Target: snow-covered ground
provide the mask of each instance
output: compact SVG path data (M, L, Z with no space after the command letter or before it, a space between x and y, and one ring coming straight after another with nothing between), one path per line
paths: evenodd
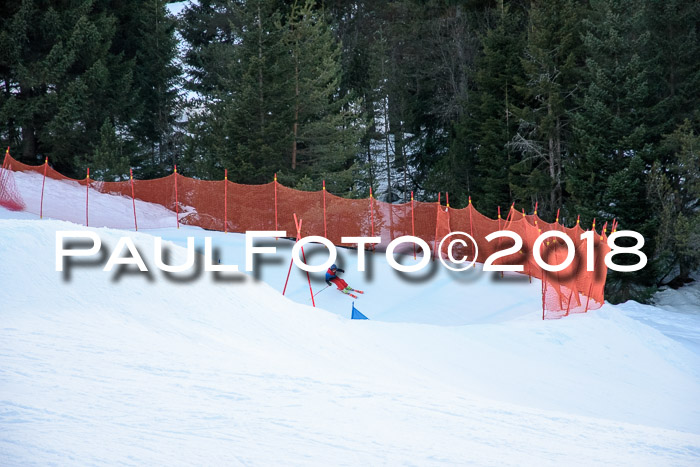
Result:
M355 252L340 248L338 261L349 284L366 292L354 303L370 320L349 320L353 299L326 287L321 274L311 274L317 307L312 309L306 274L293 268L286 296L282 296L292 243L281 239L262 242L279 250L258 262L255 274L214 274L198 270L183 277L168 276L153 268L154 235L170 240L171 264L184 263L186 238L193 235L199 251L208 235L221 263L244 265L243 236L185 227L132 232L94 228L110 253L121 236L131 236L152 272L148 275L128 268L110 273L102 271L103 263L73 267L68 275L55 271L55 231L86 229L78 225L0 210L0 465L122 463L136 465L196 464L217 465L321 464L632 465L698 465L700 461L700 310L697 285L658 294L655 307L631 302L557 320L541 321L539 283L517 276L500 277L475 270L457 274L436 266L415 275L401 275L389 268L381 254L368 255L368 272L358 273ZM82 199L84 188L51 180L51 190L63 200ZM102 195L105 211L128 217L131 199ZM27 204L35 202L34 180L21 174L15 178ZM154 225L170 226L174 214L156 206L140 206L152 213ZM307 249L308 262L323 262L323 253Z
M175 227L177 223L175 213L166 209L162 206L137 200L132 205L132 199L98 192L91 189L89 193L89 210L86 214L86 189L75 181L69 180L60 181L49 178L45 180L43 208L41 202L43 175L35 172L17 172L13 174L16 185L21 193L28 212L36 214L43 212L43 219L59 219L82 224L86 224L86 215L90 226L99 227L109 227L134 230L134 210L136 210L139 229L148 229L162 227Z

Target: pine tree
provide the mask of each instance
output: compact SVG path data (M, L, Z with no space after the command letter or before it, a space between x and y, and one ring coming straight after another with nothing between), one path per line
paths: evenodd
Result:
M188 4L181 13L178 30L187 44L183 59L189 79L185 83L185 88L199 95L198 99L193 103L201 110L209 104L218 90L225 86L226 79L235 63L235 45L239 37L236 27L236 9L240 8L241 2L230 2L223 0L203 0Z
M645 25L646 3L640 0L615 1L611 0L596 0L591 2L590 15L584 22L584 44L586 59L583 75L586 84L581 94L574 124L577 153L569 168L567 186L571 195L570 210L580 212L585 226L596 216L599 224L617 217L621 229L633 230L642 234L646 240L643 250L649 258L653 254L656 225L645 189L652 151L650 145L655 140L648 124L652 99L649 83L649 71L651 64L645 58L649 45L649 33ZM634 274L610 273L606 284L606 296L613 301L626 300L634 296L642 297L644 288L653 284L653 271L648 268ZM619 260L626 261L631 259L627 256Z
M119 102L130 88L130 73L126 73L112 88L107 85L112 79L111 72L122 63L121 57L110 56L108 52L111 39L115 31L115 20L104 13L94 10L91 1L77 2L67 8L45 2L25 1L11 16L3 18L3 41L10 50L7 56L10 60L3 65L9 70L5 85L9 90L3 111L3 120L13 119L20 131L14 133L22 149L20 158L30 163L37 163L45 156L50 156L55 167L76 175L72 165L75 154L91 153L92 144L105 118L120 110ZM84 175L84 167L78 171Z
M649 76L648 82L654 103L648 115L648 124L655 143L660 142L661 135L673 133L687 118L691 123L700 121L697 114L700 107L700 73L697 68L700 61L700 38L698 34L698 28L700 24L700 2L685 0L668 0L661 2L648 2L645 6L645 23L650 35L648 46L640 51L648 64L647 69ZM663 153L656 156L666 158ZM700 129L695 127L696 132Z
M292 87L289 77L290 58L284 45L284 34L280 23L282 15L273 2L257 0L239 6L236 16L235 31L240 38L234 53L235 61L221 91L222 118L225 122L217 138L223 147L230 148L221 156L223 165L227 166L235 179L259 183L270 181L274 174L286 166L286 159L291 143L289 92Z
M92 177L93 179L105 181L119 181L128 179L130 166L128 157L124 153L123 148L123 144L116 134L111 122L107 119L103 124L100 131L100 143L96 145L92 159L93 168Z
M388 49L386 82L385 87L388 100L389 129L393 148L394 168L397 175L394 185L396 193L391 193L391 201L408 201L410 191L417 191L423 199L436 199L438 192L457 186L460 174L454 171L454 160L448 150L453 122L461 117L467 94L468 73L478 48L476 35L468 26L469 16L464 5L436 0L423 2L406 0L388 3L383 13L387 23L386 29Z
M571 209L581 213L587 223L594 217L610 220L616 214L622 214L613 206L620 203L621 192L612 200L608 195L612 192L606 188L611 177L630 166L635 154L642 156L641 152L649 138L648 128L645 121L649 114L649 91L647 67L641 55L648 45L649 34L644 27L644 7L640 1L628 0L622 2L610 0L596 0L591 2L592 10L590 18L585 21L584 45L586 52L584 75L587 84L580 97L580 106L575 116L575 129L577 156L570 167L567 187L572 196ZM626 228L634 228L638 221L643 223L645 219L629 219ZM630 198L639 200L639 195L628 191Z
M3 5L0 20L0 72L2 76L3 91L0 100L0 119L5 130L2 135L26 163L38 163L47 155L55 168L69 175L82 178L101 139L101 131L105 120L109 120L131 162L136 161L150 137L140 129L149 127L153 115L146 112L150 105L149 96L171 92L172 84L154 71L150 73L134 67L145 62L159 70L175 54L174 48L159 50L146 43L151 31L150 27L135 28L134 24L144 13L137 8L143 2L122 2L118 6L87 0L69 2L26 0L19 4ZM145 49L159 55L160 61L139 56ZM170 132L170 123L166 118L159 131L160 135ZM160 16L167 15L162 2L156 2ZM172 38L172 29L163 34ZM162 114L165 108L161 106L158 111Z
M191 43L186 59L191 67L193 79L188 85L202 96L194 104L191 115L188 157L198 169L218 176L228 167L231 180L248 183L268 182L277 171L281 182L293 186L306 175L320 186L322 177L328 178L329 188L339 193L348 191L354 182L353 166L360 129L358 125L359 104L347 91L341 94L339 50L322 10L316 10L312 2L291 5L289 10L271 0L255 0L244 2L206 2L188 7L184 15L183 35Z
M186 112L187 124L184 140L183 173L205 178L223 178L225 168L237 169L240 173L232 173L230 179L238 181L256 182L252 173L252 167L242 162L234 163L236 144L230 137L228 127L228 113L231 106L226 102L231 93L227 89L230 84L240 81L235 56L239 36L234 8L240 7L240 2L229 2L218 0L203 0L196 3L191 3L184 8L181 14L178 31L187 44L183 59L188 76L184 84L192 97L188 100Z
M476 89L472 92L466 106L466 114L455 127L456 135L450 151L458 158L460 186L450 189L450 193L464 197L472 195L483 212L493 215L499 206L507 206L514 201L521 201L514 197L511 186L515 183L513 167L520 159L518 151L508 145L516 133L518 121L512 114L512 109L520 101L516 89L524 84L525 79L521 59L524 53L525 38L524 15L522 11L505 6L493 11L495 25L487 30L483 38L483 54L478 60L474 80Z
M669 162L663 165L657 161L652 168L649 179L648 190L649 196L659 218L659 226L655 229L656 239L656 250L653 255L656 277L659 283L665 283L676 276L682 281L687 280L691 272L700 265L700 137L694 131L690 121L687 120L671 134L665 136L662 144L666 152L671 154Z
M291 101L293 113L292 118L291 167L292 171L299 169L317 179L323 176L327 177L334 191L341 193L349 190L353 183L354 158L357 153L361 129L358 118L361 107L351 94L339 95L341 72L339 49L328 27L323 11L314 11L314 1L307 0L304 5L294 4L285 24L284 39L289 49L292 60L291 76L294 87Z
M126 2L120 10L115 11L118 17L119 27L115 38L112 43L113 53L122 53L133 62L134 107L130 111L129 131L139 144L138 155L132 157L131 165L139 165L139 176L143 178L167 175L176 159L180 144L176 122L176 116L179 111L179 101L178 88L181 82L180 71L175 62L177 54L177 39L175 35L176 20L167 10L165 0L150 0L144 1Z
M516 110L515 114L519 121L519 127L510 146L523 153L523 160L518 165L523 180L513 186L516 199L529 199L539 203L541 213L554 217L555 212L562 207L564 196L564 163L571 151L570 142L570 121L579 78L577 66L581 55L579 30L582 14L577 2L569 0L533 2L530 12L527 45L522 63L527 79L525 85L518 87L524 99L524 106Z

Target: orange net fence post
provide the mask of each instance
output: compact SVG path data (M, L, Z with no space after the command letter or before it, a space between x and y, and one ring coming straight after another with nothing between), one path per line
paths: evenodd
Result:
M546 286L546 281L542 279L541 284L542 293L541 291L542 298L542 320L546 319L545 318L545 306Z
M441 193L438 194L438 199L436 207L436 211L435 232L434 240L433 255L433 262L437 256L437 243L438 229L440 213L440 206L441 202L440 197L441 197Z
M374 224L374 217L373 198L372 189L370 186L369 195L369 207L371 218L371 236L374 237L374 231L375 233Z
M436 232L437 232L435 241L437 242L437 254L447 258L449 245L445 245L445 251L441 248L440 244L445 237L451 233L451 215L452 211L447 207L443 210L438 203L438 216L436 228Z
M293 217L297 233L296 238L296 242L301 241L301 232L303 219L297 219L296 213L294 213ZM310 276L308 270L306 273L312 302L312 306L315 307L315 301L311 283ZM283 295L285 294L289 279L294 258L292 257L290 261L290 264L283 291ZM301 247L302 257L305 264L306 264L305 252L304 252L303 246Z
M414 209L414 193L415 192L411 191L411 231L411 235L415 237L415 228ZM414 261L416 258L416 246L414 242L413 247L413 251Z
M86 181L86 209L85 213L86 221L86 226L89 226L89 193L90 183L89 185L90 179L90 170L88 166L87 170Z
M501 209L500 204L497 208L497 217L499 226L498 229L499 231L503 230L501 226L502 217L501 214ZM502 245L502 243L500 237L498 241L499 248L499 250ZM504 272L502 270L500 273L501 278L505 277L504 276Z
M306 271L307 279L309 287L312 304L313 307L315 307L315 301L311 283L310 279L310 275L308 271ZM302 219L300 219L298 225L298 232L297 236L300 241L301 237ZM301 247L302 257L305 264L306 264L305 252L304 252L303 246ZM296 213L294 216L295 223L297 222Z
M473 229L473 225L472 212L474 208L473 208L471 196L469 196L468 202L469 216L469 220L470 234L473 238L474 236ZM474 267L476 267L476 262L474 262ZM476 253L475 251L475 255L476 257Z
M290 258L290 263L283 290L283 296L285 295L293 263L293 258L294 257ZM300 239L300 225L297 223L296 214L294 214L294 221L296 226L297 232L296 239L297 243Z
M273 181L274 185L274 206L275 228L276 232L278 229L278 215L277 194L277 190L278 184L277 179L277 175L275 172Z
M12 211L20 211L26 208L15 182L13 164L14 160L10 154L10 148L8 145L2 166L0 168L0 205Z
M48 157L46 157L45 160L43 176L41 193L40 206L40 219L44 218L43 217L43 204L44 192L46 177L46 173L48 166Z
M446 207L444 211L440 209L440 207L438 204L438 208L440 211L440 216L437 223L438 231L438 241L440 242L451 232L450 211L449 194L450 193L446 192ZM449 252L445 251L443 256L447 257ZM438 254L443 255L443 251L438 251ZM440 250L439 244L438 242L438 250ZM449 245L444 248L449 248Z
M326 208L326 184L324 179L323 181L323 189L322 187L323 195L323 217L324 233L324 237L327 238L327 229Z
M136 215L135 196L133 178L133 171L130 167L130 178L131 194L133 211L134 219L134 225L135 231L138 231L138 227Z
M174 176L175 198L175 206L176 218L177 228L179 229L180 225L179 214L179 207L178 186L178 182L177 165L174 165Z
M591 282L589 286L588 295L587 293L586 303L584 311L585 314L588 310L588 308L590 300L590 296L593 283Z
M227 233L228 230L227 221L228 206L227 203L228 197L227 193L228 187L228 171L229 170L225 169L224 186L224 213L223 217L224 233Z

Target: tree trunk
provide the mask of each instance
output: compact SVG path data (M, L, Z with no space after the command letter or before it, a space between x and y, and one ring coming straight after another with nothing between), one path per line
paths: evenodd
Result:
M35 161L37 153L37 144L34 123L34 116L32 112L29 120L23 122L21 130L22 136L23 150L22 154L25 161L33 163ZM35 97L34 89L31 87L24 86L20 83L20 101L25 102Z
M259 3L257 11L258 15L257 21L258 31L258 59L259 57L258 69L259 102L260 133L262 139L264 139L264 103L263 84L262 61L262 38L261 9Z
M384 96L383 100L384 122L385 155L387 175L387 202L391 203L393 197L392 193L391 172L391 167L389 147L389 121L387 99L388 101L388 96Z
M297 163L297 141L298 129L299 107L299 64L298 59L299 58L295 57L295 108L294 115L293 134L292 157L292 169L295 170Z
M17 141L16 134L15 122L13 118L9 115L7 122L8 141L8 145L12 145ZM5 78L5 98L9 99L11 95L10 80L9 76Z
M402 145L402 155L404 163L404 194L403 199L404 197L404 202L408 202L408 190L409 192L408 185L407 174L409 169L407 159L407 157L404 149Z
M403 199L406 203L407 185L407 176L408 168L407 159L404 151L404 147L402 135L402 129L403 128L399 127L398 131L393 133L394 137L395 149L395 159L402 162L403 168L403 184L404 182L403 191Z
M558 116L556 120L555 147L556 177L555 192L556 204L552 207L557 209L561 208L562 200L562 185L561 187L562 174L561 130L561 120Z
M23 153L23 157L26 162L34 162L36 158L36 137L33 124L32 122L27 122L22 125Z
M507 166L506 174L508 183L509 199L512 201L513 197L511 185L511 155L510 146L506 143L507 161ZM506 142L510 142L509 125L509 113L508 108L509 104L508 87L508 81L506 78L505 89L505 113L506 129ZM503 8L503 4L502 0L501 1L501 8Z
M549 147L549 161L550 177L555 185L550 192L550 205L553 210L556 202L556 197L555 193L556 189L555 167L554 154L554 143L553 138L554 137L550 136L548 141Z
M679 255L679 262L678 260L679 268L679 274L678 278L685 280L689 279L691 269L689 265L692 261L692 259L684 255Z
M550 192L550 203L551 209L555 209L556 198L555 200L556 180L556 173L555 150L554 135L550 134L548 138L548 144L549 166L550 177L554 185L554 186ZM551 99L548 103L548 115L551 116L552 112Z

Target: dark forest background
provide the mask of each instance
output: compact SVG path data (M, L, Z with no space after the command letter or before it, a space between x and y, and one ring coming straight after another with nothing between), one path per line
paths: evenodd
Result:
M681 283L700 265L700 2L689 0L354 1L350 0L303 1L239 0L190 2L174 17L163 0L24 0L0 4L0 142L24 163L41 164L46 156L54 168L74 178L84 178L88 165L97 180L126 180L130 166L140 179L168 175L177 163L182 174L205 179L222 179L226 168L232 181L252 184L270 182L275 172L283 185L317 191L325 178L330 192L345 197L366 197L371 186L379 200L405 203L413 190L418 200L436 201L438 192L449 192L451 207L463 207L471 196L478 210L491 217L512 204L531 213L536 202L542 218L573 225L579 213L584 227L617 219L621 228L642 232L650 264L639 273L609 274L606 299L647 298L660 284Z

